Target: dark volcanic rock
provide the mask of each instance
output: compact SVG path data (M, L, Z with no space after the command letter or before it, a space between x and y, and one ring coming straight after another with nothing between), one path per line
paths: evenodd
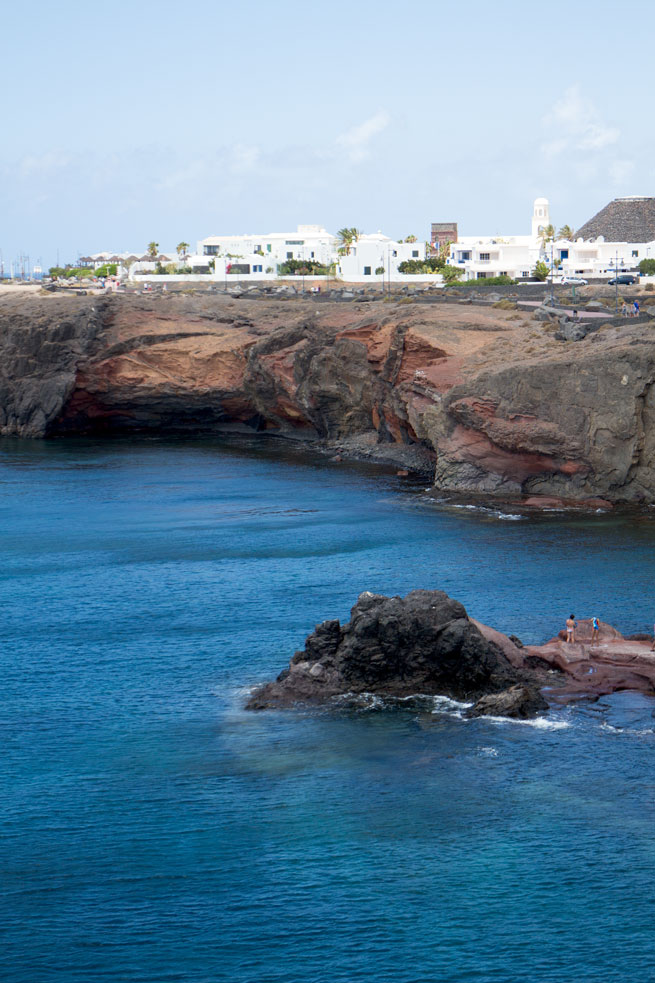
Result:
M273 682L265 685L255 692L248 704L249 710L289 706L297 702L319 703L339 694L368 692L397 696L422 693L446 695L458 699L469 699L504 690L522 678L498 646L487 640L469 619L463 606L440 591L415 590L403 598L363 593L352 610L350 622L342 627L337 620L323 622L307 639L304 650L295 654L288 668Z
M537 688L516 684L503 692L490 694L481 697L467 713L468 717L489 716L500 716L521 719L531 718L548 709L548 704Z

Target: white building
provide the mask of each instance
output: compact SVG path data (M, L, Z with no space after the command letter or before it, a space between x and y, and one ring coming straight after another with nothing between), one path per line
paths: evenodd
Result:
M352 282L365 281L369 278L381 280L385 277L394 277L398 272L398 264L409 259L425 259L426 251L425 243L413 242L396 242L380 232L369 234L362 234L350 247L347 253L336 255L338 273L343 280Z
M530 235L482 237L461 237L451 245L448 263L464 270L464 279L482 279L503 275L518 279L529 277L538 261L544 262L557 275L575 275L587 277L610 277L617 271L634 270L642 259L655 257L655 198L633 196L612 201L577 232L574 239L558 239L545 243L540 233L551 224L548 199L538 198L534 201Z
M197 254L190 258L190 265L197 267L206 266L213 258L216 272L225 271L225 267L244 267L243 274L277 274L278 266L289 260L298 260L304 262L315 262L327 267L334 261L336 238L319 225L298 225L296 232L236 235L230 236L210 236L198 242Z
M524 278L530 276L538 260L546 258L546 252L540 234L550 223L549 204L547 199L541 197L534 200L530 234L487 237L459 237L456 243L451 244L448 263L464 270L464 279L482 279L505 275L514 278Z
M186 263L201 272L211 268L217 278L235 274L240 278L259 279L278 276L288 261L313 262L323 267L334 267L337 277L346 281L367 282L369 277L373 280L398 275L398 264L407 259L425 259L425 243L400 243L379 232L360 235L347 249L341 248L338 238L319 225L298 225L296 232L218 236L210 236L199 241L196 255L189 257Z

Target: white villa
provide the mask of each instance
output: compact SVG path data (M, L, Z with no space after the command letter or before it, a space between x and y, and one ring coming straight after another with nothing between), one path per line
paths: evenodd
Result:
M298 225L296 232L251 234L227 236L210 236L198 242L196 255L190 257L188 263L193 267L206 267L212 258L216 274L225 273L226 268L245 267L243 275L277 274L277 266L289 260L312 261L328 266L334 261L336 238L319 225Z
M318 225L298 225L296 232L255 234L224 236L210 236L197 242L197 253L187 259L187 263L196 270L205 272L213 266L214 275L219 278L235 272L242 278L260 279L277 276L281 265L290 260L305 262L313 261L325 267L335 265L337 277L346 281L382 280L386 277L402 276L398 271L398 266L403 260L425 258L426 248L424 243L403 243L393 240L381 232L362 234L344 251L335 235Z
M369 278L380 280L389 277L404 276L398 273L398 265L405 260L414 259L424 259L426 254L426 244L417 242L396 242L379 231L371 234L363 234L355 241L346 254L335 255L338 265L338 273L344 281L365 281Z
M518 279L529 277L538 261L544 262L558 275L575 275L587 277L601 277L636 268L642 258L655 258L655 198L633 196L612 201L577 232L574 239L559 239L545 243L541 237L544 228L551 224L548 199L540 197L534 201L530 235L482 237L459 237L457 242L451 244L448 262L464 270L464 279L482 279L505 275Z

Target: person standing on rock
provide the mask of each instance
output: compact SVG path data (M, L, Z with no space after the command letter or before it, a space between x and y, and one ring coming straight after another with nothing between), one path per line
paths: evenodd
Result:
M575 617L572 613L566 621L566 631L567 635L566 642L570 644L575 642L575 630L576 626Z
M597 617L592 617L591 622L592 629L591 638L591 646L597 643L599 634L599 621Z

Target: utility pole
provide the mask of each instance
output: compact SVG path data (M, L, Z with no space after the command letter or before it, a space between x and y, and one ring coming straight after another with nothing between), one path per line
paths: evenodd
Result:
M618 318L618 251L617 249L615 260L615 314Z

